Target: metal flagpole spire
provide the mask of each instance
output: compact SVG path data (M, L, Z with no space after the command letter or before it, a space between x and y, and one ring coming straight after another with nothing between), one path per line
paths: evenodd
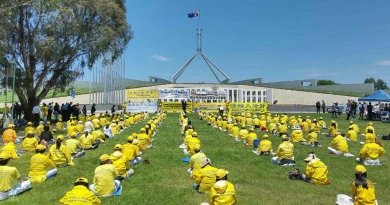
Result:
M188 16L189 18L198 17L198 28L196 29L196 33L197 45L196 52L172 77L173 81L173 83L176 83L178 79L191 63L195 58L197 56L198 56L204 60L212 73L219 83L228 83L230 79L230 77L226 74L217 66L203 53L202 48L202 29L200 26L200 10L196 11L198 12L190 13ZM224 80L220 80L218 76L218 74L222 75L225 79Z

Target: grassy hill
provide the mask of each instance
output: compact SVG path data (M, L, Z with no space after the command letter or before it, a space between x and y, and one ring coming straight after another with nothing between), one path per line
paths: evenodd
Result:
M295 154L298 169L305 170L305 164L303 160L310 151L314 151L318 156L329 168L329 179L333 182L329 186L317 186L298 181L290 181L286 175L293 167L282 167L272 164L270 157L261 157L253 154L250 148L236 141L225 133L207 125L205 121L201 121L192 113L190 117L202 142L202 149L216 167L226 169L230 172L229 179L236 187L238 202L243 205L275 204L292 205L310 204L317 205L334 204L336 195L340 193L351 194L351 183L354 179L355 158L347 158L328 154L326 148L329 144L331 139L320 134L319 140L323 147L319 148L314 148L297 144L295 146ZM105 198L101 199L103 204L125 204L154 205L158 204L181 205L197 205L208 200L208 196L204 194L199 194L192 189L192 180L186 172L189 165L180 161L185 156L178 147L182 141L178 119L178 114L168 114L168 118L164 121L155 137L154 148L147 150L142 158L150 160L151 164L142 164L134 167L135 175L123 182L123 189L122 196ZM91 181L93 177L94 170L98 164L98 157L104 153L112 153L114 145L118 143L124 143L127 136L131 133L140 129L146 122L140 122L114 138L107 141L96 150L88 151L84 157L75 160L76 166L72 167L60 168L58 176L40 185L34 185L34 189L0 203L5 204L56 204L66 191L70 190L75 179L80 176L85 176ZM376 193L379 204L390 204L390 195L388 195L388 187L390 183L389 172L389 153L384 156L385 165L376 167L367 167L369 179L376 183ZM28 174L29 154L24 154L21 159L12 161L11 164L17 167L24 177ZM374 122L376 131L380 135L389 133L389 124ZM357 143L350 143L350 152L356 155L360 149L361 145ZM349 122L344 119L338 120L341 131L346 131ZM280 142L279 138L270 136L275 150ZM365 127L368 121L356 121L362 131ZM390 151L390 145L388 141L383 142L386 151ZM326 122L330 121L329 114L323 115ZM316 114L307 114L313 118L317 118ZM263 133L257 132L260 137Z

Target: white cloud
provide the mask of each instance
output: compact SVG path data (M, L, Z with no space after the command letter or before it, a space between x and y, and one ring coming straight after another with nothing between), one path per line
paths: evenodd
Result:
M165 62L170 60L170 59L164 56L160 55L153 55L150 57L158 61Z
M377 62L377 65L382 66L390 66L390 60L385 60Z

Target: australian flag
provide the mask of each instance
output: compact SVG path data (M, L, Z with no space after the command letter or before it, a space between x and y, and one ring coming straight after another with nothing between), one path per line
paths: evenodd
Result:
M194 11L196 12L192 12L188 14L188 18L191 18L198 17L200 13L198 12L200 11Z

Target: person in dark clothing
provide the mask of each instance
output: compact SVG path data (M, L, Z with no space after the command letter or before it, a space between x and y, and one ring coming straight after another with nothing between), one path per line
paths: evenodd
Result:
M324 100L322 100L322 104L321 105L323 113L325 113L325 111L326 105Z
M354 120L356 118L356 114L358 105L356 101L353 100L351 104L351 116Z
M91 108L91 115L95 114L96 110L96 106L95 108L96 104L94 102Z
M362 120L363 120L364 116L364 114L365 108L363 103L362 102L359 106L359 119Z
M53 105L54 104L50 103L48 105L48 110L47 121L51 122L53 111Z
M50 144L54 143L53 139L53 135L51 131L50 132L50 128L47 124L45 127L44 125L44 130L41 134L40 138L39 143L43 142L45 144Z
M78 102L76 105L72 106L72 113L75 118L76 116L77 121L79 121L79 118L80 110Z
M187 103L185 100L182 100L181 103L183 112L186 113Z
M53 110L54 118L55 116L55 121L58 121L58 116L60 113L60 107L58 103L55 103Z
M85 104L82 109L82 112L85 117L87 114L87 109Z
M320 111L321 105L319 101L317 101L316 104L316 112L317 114L321 112Z
M372 120L373 114L372 110L373 112L373 107L370 101L369 104L367 106L367 114L368 120Z
M111 114L114 115L116 110L115 109L115 105L112 105L111 110Z

